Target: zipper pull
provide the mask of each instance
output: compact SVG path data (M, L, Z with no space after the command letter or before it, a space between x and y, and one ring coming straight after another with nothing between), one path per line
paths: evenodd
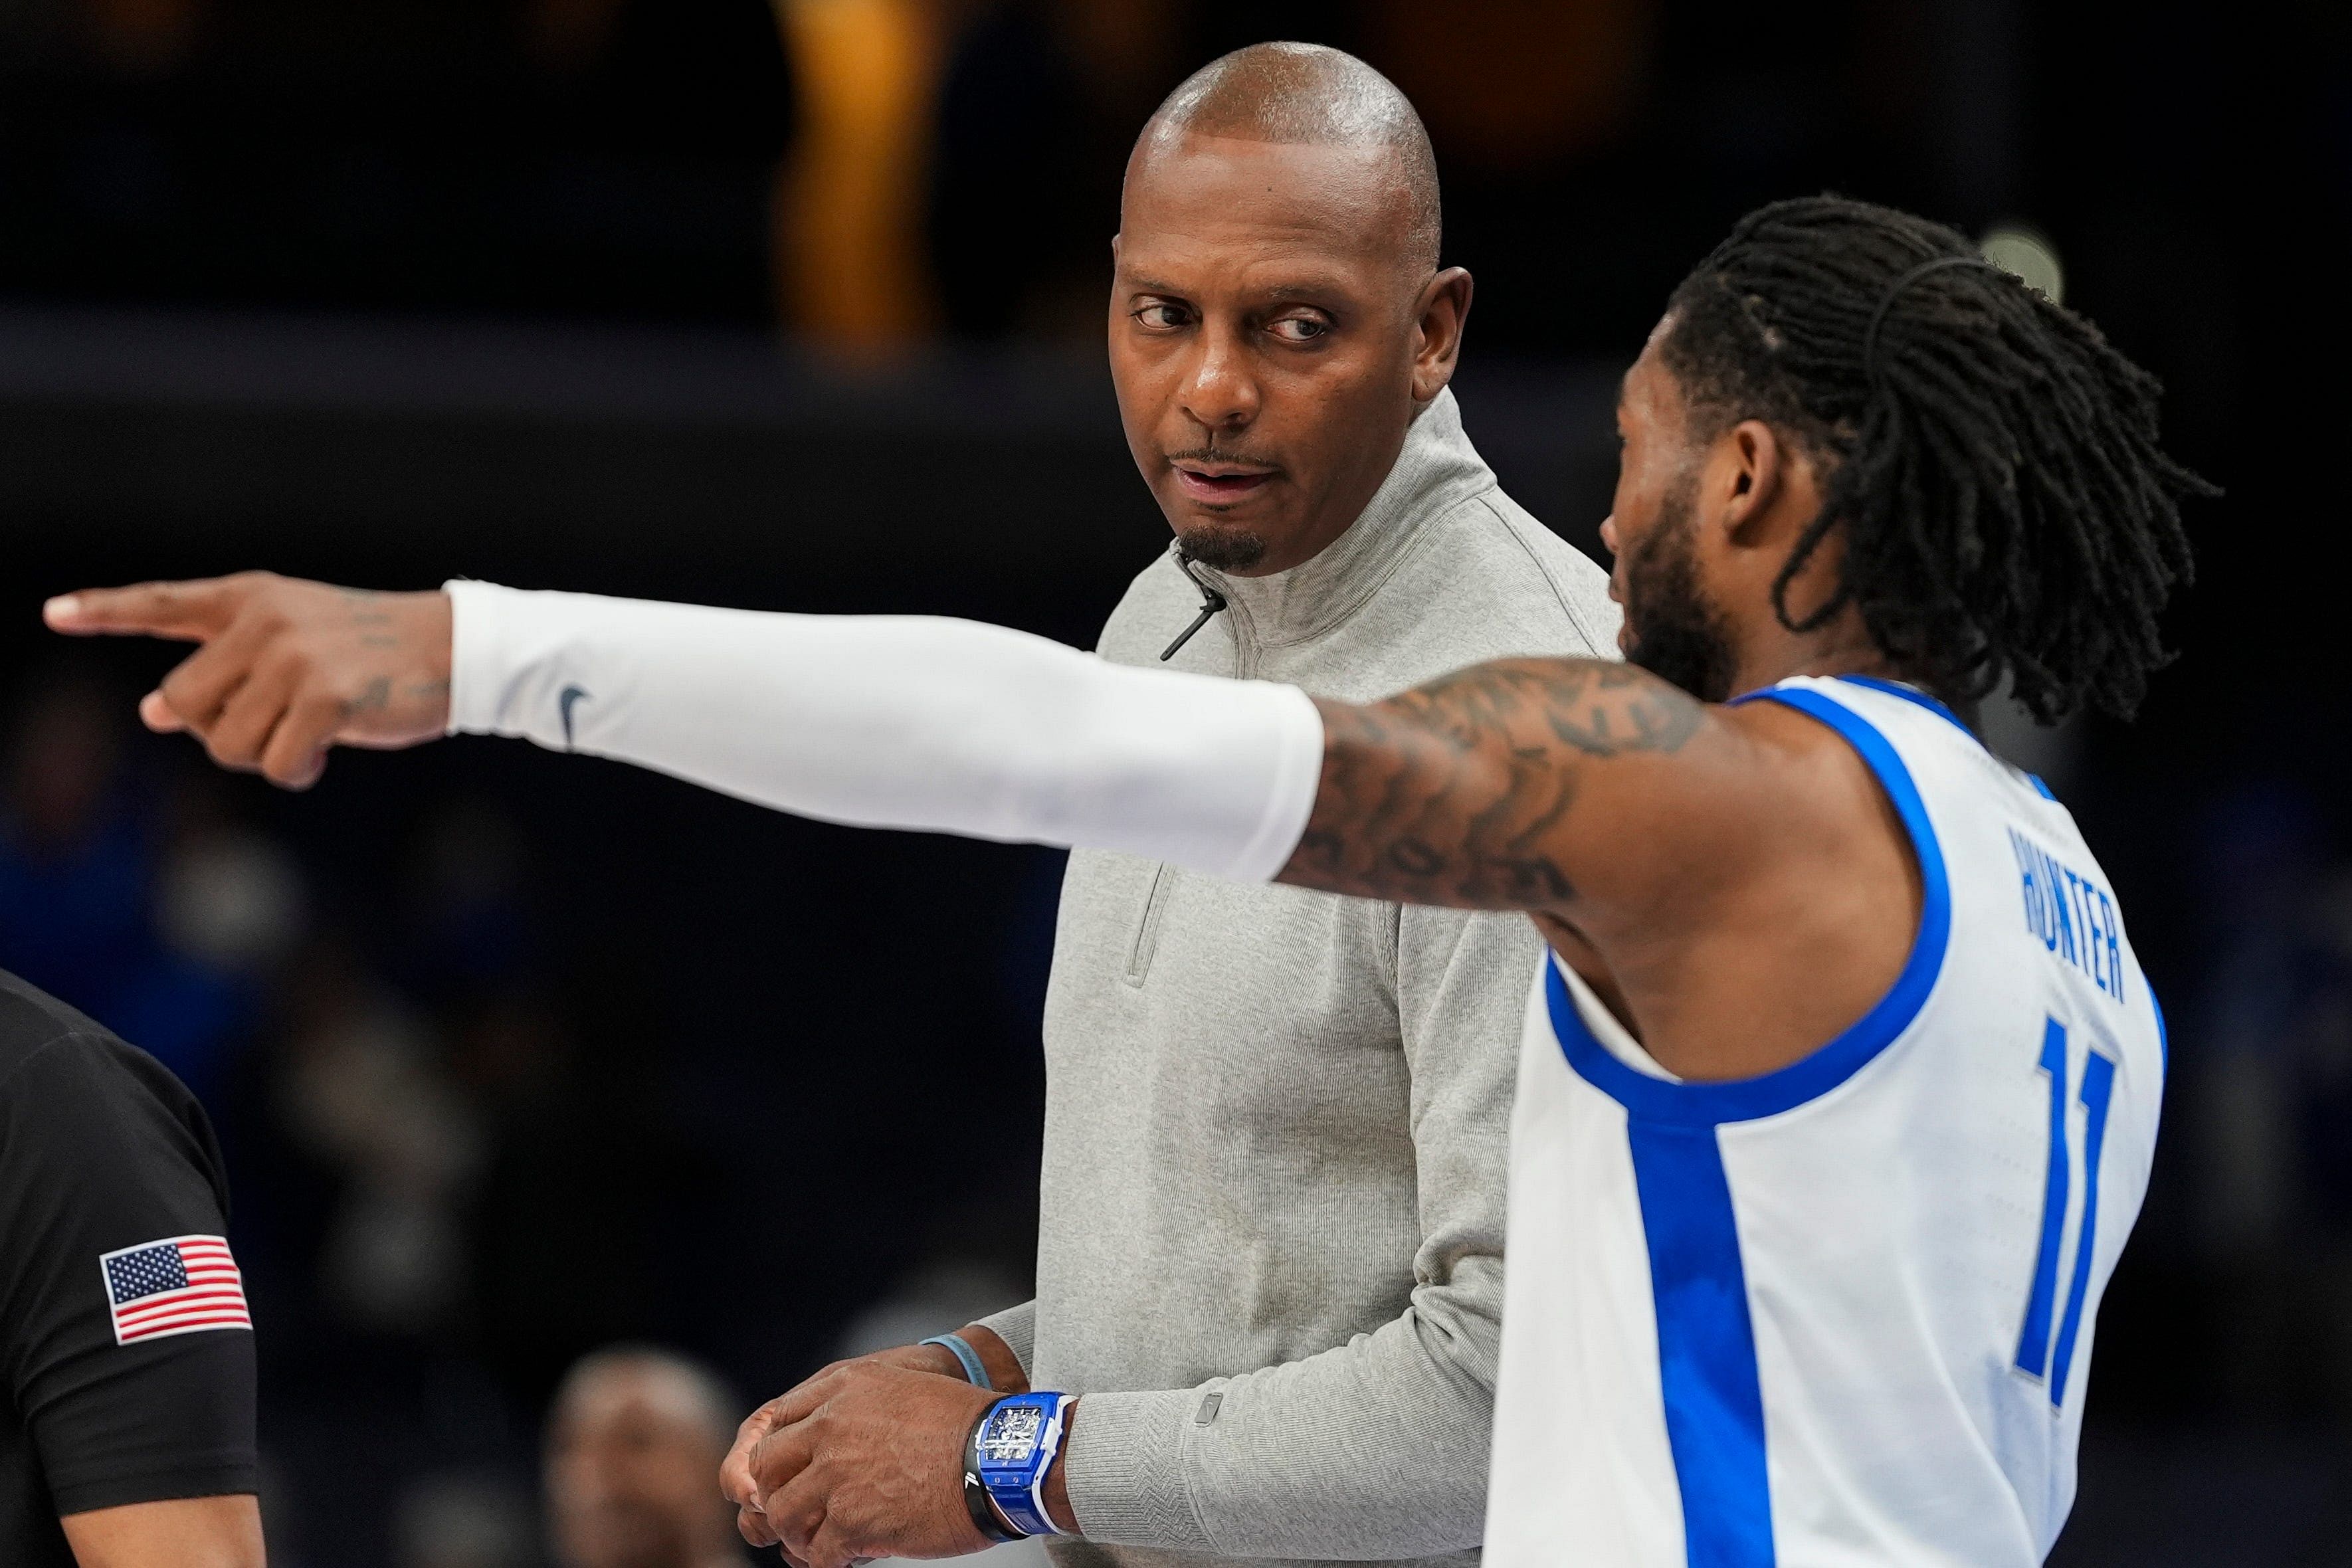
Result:
M1197 616L1175 638L1159 658L1162 663L1168 661L1215 616L1228 607L1228 600L1218 589L1205 580L1195 571L1193 562L1179 544L1174 552L1180 569L1202 595L1202 605Z

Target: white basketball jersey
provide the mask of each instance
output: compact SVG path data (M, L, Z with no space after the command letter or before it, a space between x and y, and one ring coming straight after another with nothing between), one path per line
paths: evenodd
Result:
M1570 973L1550 962L1530 1001L1512 1131L1506 1307L1486 1560L1489 1568L1869 1568L2040 1564L2068 1514L2097 1305L2141 1205L2153 1155L2165 1066L2162 1019L2123 931L2110 887L2069 816L2034 780L1994 758L1938 703L1888 681L1795 679L1762 693L1835 729L1874 770L1912 837L1926 891L1916 942L1895 986L1860 1022L1794 1066L1748 1081L1684 1085L1663 1072Z

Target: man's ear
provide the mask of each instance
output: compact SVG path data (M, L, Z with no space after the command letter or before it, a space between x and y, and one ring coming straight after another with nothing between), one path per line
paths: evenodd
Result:
M1415 302L1416 339L1412 377L1412 395L1417 404L1427 404L1447 386L1454 371L1475 288L1470 273L1461 267L1441 269L1423 286Z
M1764 520L1771 513L1789 479L1787 466L1791 455L1777 432L1762 420L1751 419L1741 421L1726 433L1719 447L1728 471L1724 478L1720 521L1725 532L1736 543L1755 543Z

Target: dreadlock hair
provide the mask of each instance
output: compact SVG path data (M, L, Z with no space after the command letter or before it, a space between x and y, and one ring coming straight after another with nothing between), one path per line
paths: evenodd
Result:
M1706 441L1743 418L1759 418L1793 436L1825 468L1822 505L1773 583L1774 613L1791 632L1813 631L1853 604L1874 642L1899 672L1960 707L1971 708L2007 679L2036 721L2051 723L2087 703L2123 718L2136 710L2150 673L2168 660L2156 620L2173 585L2190 579L2192 556L2178 513L2180 497L2219 493L2158 447L2158 381L2115 350L2089 322L1989 265L1958 231L1914 216L1832 195L1777 202L1748 215L1675 289L1661 354L1689 396L1695 437ZM1787 608L1790 585L1833 531L1842 531L1843 554L1834 593L1799 620Z

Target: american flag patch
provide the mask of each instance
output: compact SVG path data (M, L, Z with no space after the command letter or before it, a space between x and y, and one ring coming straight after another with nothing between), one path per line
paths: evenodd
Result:
M252 1328L241 1277L225 1237L186 1235L105 1253L100 1258L117 1344L209 1330Z

